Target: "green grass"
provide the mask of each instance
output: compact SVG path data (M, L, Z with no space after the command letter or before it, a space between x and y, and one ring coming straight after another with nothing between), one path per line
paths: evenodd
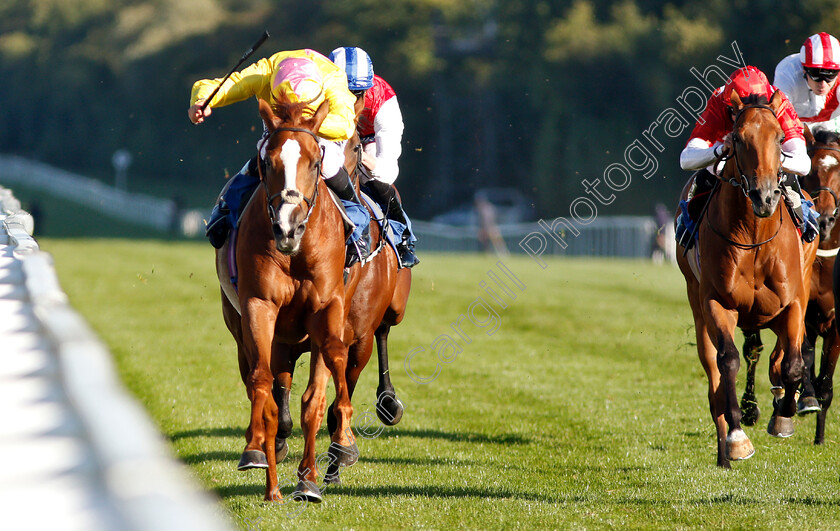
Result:
M407 411L401 423L370 439L359 438L361 461L341 474L345 485L328 489L321 506L262 502L264 473L235 471L250 408L238 375L234 344L222 321L211 248L207 244L116 240L42 240L41 247L54 255L63 288L114 353L120 374L206 488L217 494L243 528L258 521L259 529L299 528L457 528L485 529L584 528L746 528L821 529L840 528L837 518L840 509L837 414L830 412L824 447L813 447L814 416L795 420L797 434L789 440L773 439L764 432L770 401L766 355L759 366L758 394L764 411L758 427L747 428L757 455L727 471L715 468L715 440L706 397L706 381L693 345L694 335L682 279L676 268L640 261L555 259L543 270L527 257L506 257L503 262L526 285L513 300L496 289L506 304L494 333L462 319L462 330L471 339L452 363L441 363L438 378L421 386L404 372L405 355L415 351L411 366L417 376L432 375L438 363L430 345L442 333L458 337L450 327L479 296L491 300L480 285L497 259L476 255L425 255L416 270L407 318L391 335L391 376ZM289 458L277 467L281 482L292 483L303 446L299 428L299 399L307 370L301 367L293 391L292 412L296 427ZM375 359L362 376L354 402L357 418L372 412L376 382ZM319 443L319 453L328 446L324 427ZM479 322L489 314L478 310L472 320Z

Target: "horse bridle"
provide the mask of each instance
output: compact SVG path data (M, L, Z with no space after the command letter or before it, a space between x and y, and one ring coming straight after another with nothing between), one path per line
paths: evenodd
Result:
M779 234L783 221L781 210L780 211L780 222L775 233L769 238L762 242L747 244L735 241L719 231L712 224L710 218L707 217L707 224L714 233L735 247L746 250L754 249L770 242ZM739 177L737 178L729 178L726 182L735 187L740 187L745 196L748 197L749 179L744 173L739 162L737 151L733 144L733 150L731 155L727 156L720 156L719 161L726 161L730 158L734 158ZM739 109L733 120L733 130L741 115L746 109L753 108L768 110L773 114L774 118L777 117L775 112L770 106L762 104L748 104ZM778 174L778 180L780 183L784 175L783 170L780 163ZM711 202L711 197L708 204Z
M740 187L745 197L748 197L749 185L749 179L744 173L741 167L739 159L737 155L737 151L733 144L733 151L731 155L726 156L722 156L718 159L725 162L731 158L735 158L735 163L738 174L738 178L729 178L726 182L731 185L736 187ZM733 131L742 113L746 110L751 108L768 110L777 119L776 111L770 106L763 104L749 104L740 108L733 119ZM780 183L784 176L783 168L780 164L777 176ZM786 156L783 151L781 156Z
M319 187L317 180L321 172L322 157L315 163L316 175L316 181L312 197L308 198L297 190L289 190L285 188L279 192L274 194L270 194L267 182L263 174L261 161L257 164L259 176L265 191L268 213L271 224L274 225L277 219L277 214L273 205L274 199L281 198L281 204L285 203L287 204L298 205L305 201L308 210L304 219L301 223L304 227L307 224L317 199ZM318 139L317 135L309 129L297 127L278 127L263 139L258 148L258 158L260 158L263 148L275 134L282 131L306 133L311 136L317 143Z
M835 191L829 187L821 186L814 189L814 192L824 191L829 193L834 199L835 208L832 214L836 219L840 213L840 202ZM808 152L810 153L821 150L840 152L840 148L822 145L816 145L808 148ZM835 159L840 163L840 156L835 156Z

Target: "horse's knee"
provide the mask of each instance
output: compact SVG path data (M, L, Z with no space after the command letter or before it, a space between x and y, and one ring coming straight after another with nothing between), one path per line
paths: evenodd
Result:
M740 361L738 352L734 345L730 343L723 345L723 348L719 349L720 354L718 355L717 360L718 368L722 375L725 374L736 374L740 367Z
M804 363L803 358L801 356L786 356L782 364L782 376L786 384L794 384L798 383L802 380L804 372Z

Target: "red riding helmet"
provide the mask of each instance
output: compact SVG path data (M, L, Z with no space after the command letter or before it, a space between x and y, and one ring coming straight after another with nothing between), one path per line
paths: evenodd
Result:
M804 68L815 68L833 70L840 70L840 43L836 37L824 32L822 32L811 36L805 41L800 50L799 57Z
M733 89L742 100L752 95L759 95L767 98L771 98L774 91L763 72L754 66L746 66L735 71L730 77L723 91L723 100L727 105L731 105L730 98Z

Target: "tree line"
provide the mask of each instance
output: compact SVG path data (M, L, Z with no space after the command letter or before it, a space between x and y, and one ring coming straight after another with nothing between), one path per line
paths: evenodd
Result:
M376 71L396 88L406 125L398 184L410 213L422 219L470 201L475 190L486 187L515 187L533 201L539 217L565 216L573 199L586 193L583 182L601 178L612 164L623 163L625 151L695 80L690 69L704 70L736 42L746 62L765 70L770 80L777 61L797 50L809 34L835 29L840 21L840 5L823 0L802 3L789 0L726 1L472 0L236 0L8 0L0 6L0 114L0 152L25 156L107 180L112 176L111 157L121 147L133 155L131 190L177 195L190 206L208 208L227 175L235 173L252 154L261 128L255 103L242 103L217 110L206 125L193 127L185 117L191 85L196 79L223 76L264 29L273 35L251 61L282 49L313 48L325 54L340 45L358 45L370 52ZM650 214L656 202L672 207L687 176L676 163L688 131L678 136L661 138L662 151L651 151L658 166L651 176L633 173L633 180L616 200L601 209L604 214Z

